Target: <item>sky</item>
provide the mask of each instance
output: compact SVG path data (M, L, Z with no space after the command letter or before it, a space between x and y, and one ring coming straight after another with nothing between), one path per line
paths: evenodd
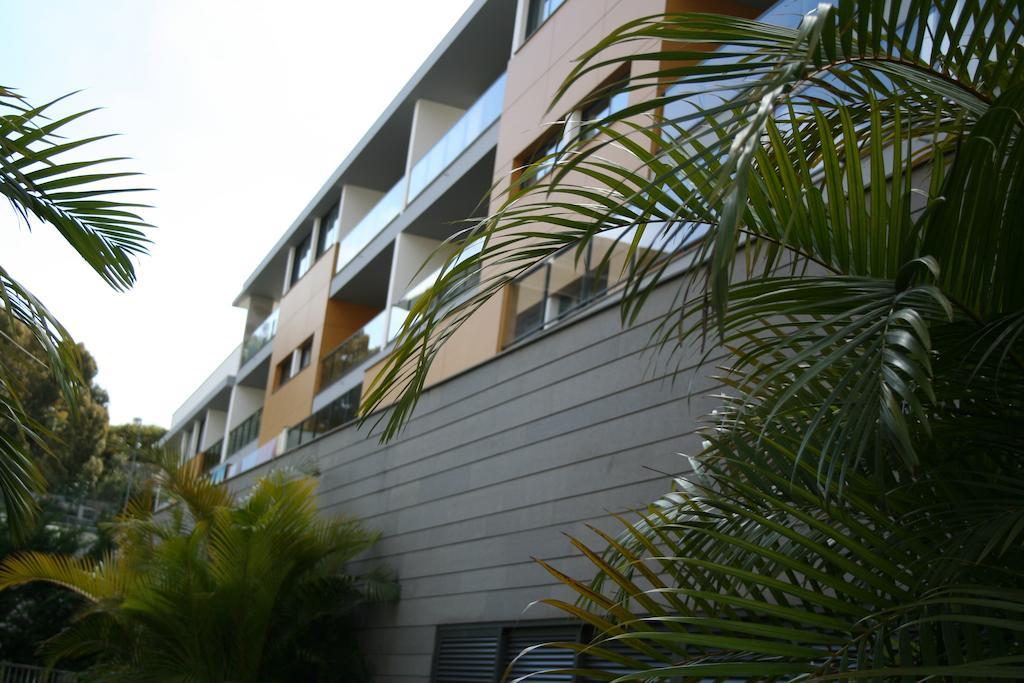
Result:
M98 361L97 383L109 392L111 424L126 423L137 417L148 424L169 425L172 413L242 340L244 311L230 306L246 278L467 7L472 0L394 0L388 3L312 0L32 0L0 0L0 82L37 104L79 90L56 111L65 113L103 107L66 129L73 138L114 132L120 135L92 146L93 157L129 156L121 169L143 172L134 185L155 188L143 200L154 206L143 215L153 225L151 254L139 260L137 285L126 294L111 291L51 227L36 224L29 230L8 206L0 206L0 264L38 296Z

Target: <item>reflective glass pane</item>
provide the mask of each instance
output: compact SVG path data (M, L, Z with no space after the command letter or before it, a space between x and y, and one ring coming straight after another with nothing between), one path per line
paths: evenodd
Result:
M375 237L401 213L404 208L405 182L404 177L390 189L380 200L340 242L336 268L338 272L361 252Z
M312 244L312 234L307 234L302 240L296 248L295 252L291 277L291 283L293 284L299 280L309 269L313 263Z
M545 289L548 269L546 265L537 269L516 283L513 290L514 299L512 329L512 340L518 339L543 327L545 319L545 306L546 302Z
M551 261L548 288L548 300L546 310L546 322L560 317L580 304L584 299L584 287L586 271L586 260L582 256L577 260L577 250L571 249L561 253Z
M455 160L500 116L504 93L505 76L503 73L481 96L445 134L415 165L410 173L409 196L410 201L417 196Z
M337 240L339 224L339 205L335 204L325 215L321 221L318 243L317 254L318 256L322 254L333 245Z

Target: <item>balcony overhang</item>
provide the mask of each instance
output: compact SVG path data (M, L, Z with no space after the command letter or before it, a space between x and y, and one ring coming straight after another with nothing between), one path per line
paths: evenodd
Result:
M439 176L357 255L334 276L331 287L331 297L354 301L371 300L364 290L368 287L383 284L384 297L386 293L390 251L398 234L406 232L438 240L444 239L469 226L464 220L471 216L486 213L487 207L482 204L492 184L495 151L500 120L482 134ZM383 268L383 280L379 275Z
M505 70L511 51L516 3L505 0L477 0L463 15L316 194L247 280L233 304L239 307L250 295L278 299L284 279L289 248L299 241L315 217L325 212L337 197L343 183L385 191L404 173L414 108L417 100L425 99L464 108L470 106Z

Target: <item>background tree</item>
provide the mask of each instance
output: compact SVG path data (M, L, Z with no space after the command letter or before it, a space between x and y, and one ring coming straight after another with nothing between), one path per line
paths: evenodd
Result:
M145 252L149 241L143 231L148 226L136 212L143 206L123 200L124 193L138 190L118 184L118 179L135 174L107 169L121 159L110 158L90 159L81 155L84 147L107 136L78 139L63 136L65 127L89 111L49 119L51 111L60 99L35 108L13 90L0 85L0 192L29 227L42 222L55 228L107 284L119 291L131 287L136 279L133 258ZM26 444L46 445L46 434L25 410L11 364L12 356L0 356L0 488L8 522L18 534L25 531L36 510L32 494L41 491L45 483ZM35 354L22 347L21 351L48 367L71 412L78 409L79 389L89 387L82 374L78 349L67 330L9 271L0 265L0 307L27 330L41 354ZM0 329L0 337L9 330ZM17 438L7 436L15 431Z
M0 328L6 331L0 338L0 356L6 359L12 382L17 388L23 411L46 439L25 441L22 445L46 480L51 493L109 503L118 509L124 502L134 455L137 469L143 470L136 483L146 480L145 463L157 462L163 450L156 444L166 431L162 428L150 425L109 425L106 391L96 384L97 364L84 345L78 344L77 351L82 382L74 409L69 405L49 367L38 360L45 355L29 330L0 309ZM1 422L0 429L6 439L14 441L24 438L20 426L9 422Z
M44 584L34 584L21 586L0 592L0 661L41 665L45 663L40 655L40 644L59 633L85 602L81 597L60 587ZM110 538L101 531L62 523L63 511L47 505L44 501L38 522L27 537L17 544L6 525L0 525L0 560L8 558L16 552L29 550L39 552L97 559L110 547Z
M486 299L559 249L582 254L600 239L618 244L596 268L609 268L612 253L625 264L618 276L624 322L636 321L656 286L670 291L668 309L653 311L654 344L668 353L697 346L725 353L722 406L708 421L707 442L668 495L616 537L599 532L596 550L574 540L597 572L592 583L549 571L579 594L579 604L548 601L596 630L591 646L567 644L593 663L581 674L604 681L726 678L825 680L1023 679L1024 670L1024 297L1024 24L1021 4L999 0L873 3L844 0L820 7L792 28L706 13L643 18L625 25L583 56L561 91L592 70L631 66L629 88L655 94L592 125L609 135L593 143L587 134L524 173L556 163L559 169L525 194L515 187L497 212L469 234L485 241L480 255L456 255L428 297L418 302L363 408L370 412L403 387L406 392L385 415L389 437L407 420L437 349ZM455 293L480 274L477 296L461 302ZM617 164L601 155L612 144L633 163ZM659 47L636 54L635 43Z
M117 551L101 561L40 553L21 553L0 563L0 590L44 581L75 591L87 601L70 627L47 645L52 661L93 657L86 680L162 681L187 680L207 683L289 681L362 681L368 675L356 643L350 612L365 601L397 598L397 585L381 569L361 575L345 573L347 563L374 544L378 535L364 530L358 520L319 518L315 502L315 483L309 478L289 479L280 471L260 481L242 501L235 500L225 487L212 484L193 463L179 466L169 457L158 480L162 498L167 495L175 504L163 517L153 517L149 500L138 500L114 528Z
M20 425L5 420L0 426L5 438L13 443L19 441L54 492L65 493L91 488L98 473L92 460L105 450L108 426L107 395L95 382L97 367L93 358L80 343L76 349L82 385L73 410L48 365L39 359L45 358L45 351L27 328L0 309L0 328L5 332L0 338L0 353L6 360L11 384L16 387L22 409L45 439L31 440L26 438Z
M139 486L153 475L152 463L160 462L165 449L158 443L166 432L165 428L154 425L121 424L109 426L104 450L97 457L98 463L93 467L99 471L95 484L89 495L95 499L111 502L120 506L129 487L137 492Z

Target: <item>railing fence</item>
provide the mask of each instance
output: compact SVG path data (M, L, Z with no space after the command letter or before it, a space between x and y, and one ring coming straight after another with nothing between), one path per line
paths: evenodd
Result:
M48 669L43 667L5 662L0 662L0 683L77 683L79 677L73 672Z

